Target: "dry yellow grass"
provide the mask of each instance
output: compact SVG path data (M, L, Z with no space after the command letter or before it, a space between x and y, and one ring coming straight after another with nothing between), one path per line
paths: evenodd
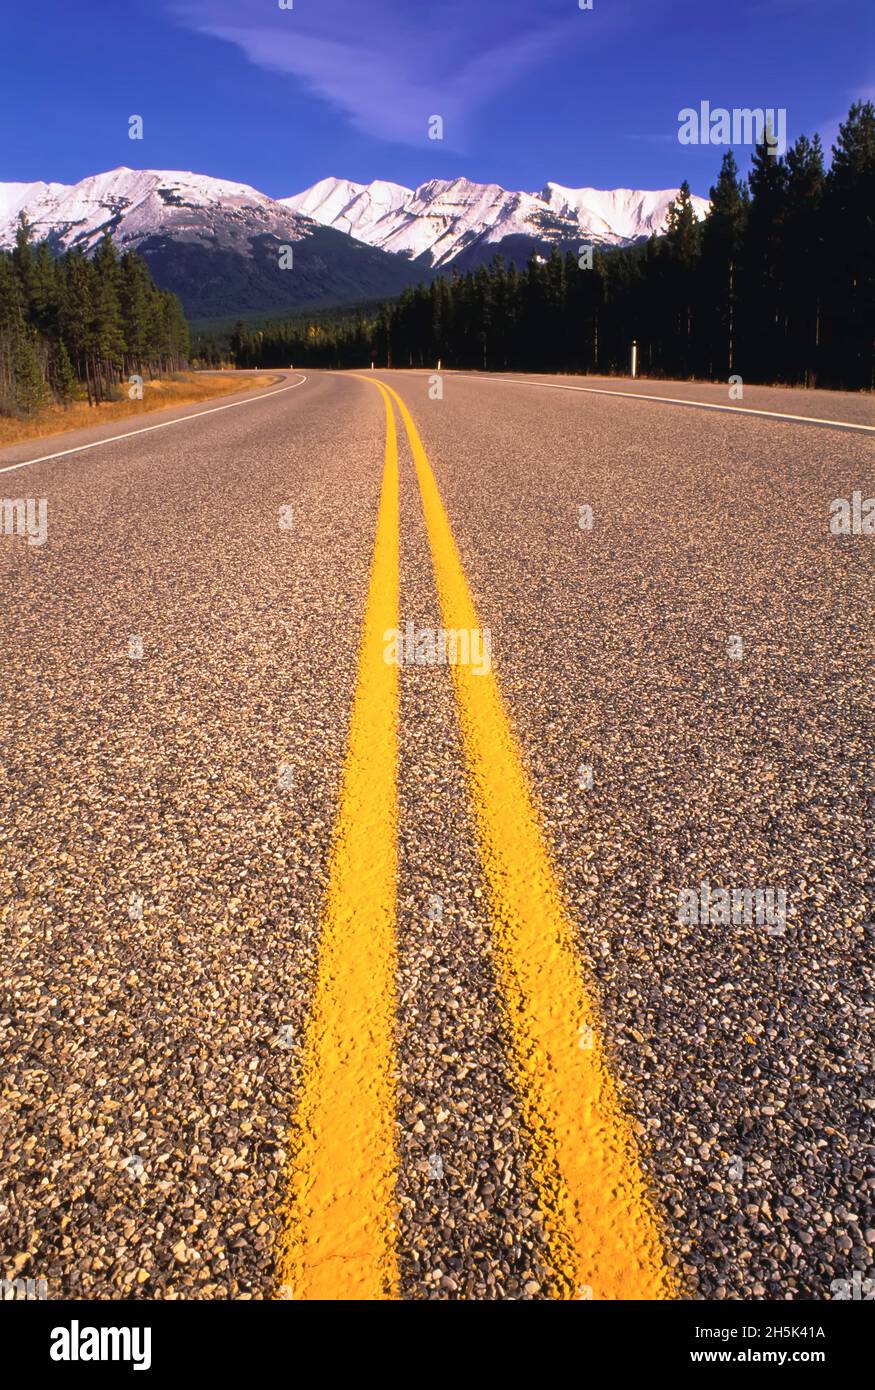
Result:
M85 402L76 402L67 408L55 405L47 407L29 420L0 415L0 447L29 439L61 434L114 420L128 421L138 416L166 408L189 404L253 387L264 387L280 379L267 372L247 374L181 374L179 378L144 382L144 397L142 401L124 399L90 406Z

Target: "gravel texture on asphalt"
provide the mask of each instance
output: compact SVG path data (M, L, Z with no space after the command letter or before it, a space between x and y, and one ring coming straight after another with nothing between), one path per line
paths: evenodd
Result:
M310 380L299 390L8 476L16 488L48 498L48 544L36 549L15 538L0 539L3 576L2 854L0 868L3 953L0 1255L6 1270L47 1279L49 1296L248 1297L269 1294L298 1057L312 981L328 845L341 768L378 499L383 419L377 393L354 383ZM291 530L280 529L280 507L292 506ZM142 639L142 659L128 656L131 635Z
M427 375L385 372L419 425L458 543L599 997L607 1040L665 1228L669 1259L688 1294L708 1298L829 1298L831 1280L874 1275L872 1130L873 538L829 534L830 500L875 492L874 442L863 435L446 374L443 400L430 400ZM0 1277L46 1278L51 1297L242 1298L271 1296L289 1122L295 1101L382 473L384 412L377 390L361 382L315 372L299 390L0 477L0 494L48 499L48 543L0 535L0 803ZM398 927L399 1249L404 1297L542 1298L549 1276L494 986L488 908L477 865L450 677L446 667L402 668ZM785 890L791 910L783 936L756 925L680 924L677 893L706 881L716 887ZM441 626L414 477L402 450L401 619ZM743 405L874 423L866 398L746 388ZM726 388L639 382L635 390L727 401ZM4 450L0 466L43 451Z
M450 667L445 665L403 665L399 771L401 845L399 883L399 993L401 1274L404 1288L414 1296L487 1299L536 1297L545 1287L548 1275L536 1193L533 1186L496 993L486 897L479 870ZM437 631L442 622L420 507L418 486L405 440L402 452L401 623Z
M829 534L831 499L875 492L875 444L867 436L447 374L443 400L430 400L427 376L387 373L419 424L475 595L481 622L492 629L494 664L519 734L588 960L598 980L607 1037L668 1231L670 1258L690 1295L712 1298L830 1298L832 1280L873 1275L872 1053L873 829L873 538ZM677 893L706 881L716 888L785 889L790 909L785 935L770 935L767 926L680 925ZM799 393L747 389L745 403L799 414ZM847 402L819 393L807 402L815 414L846 418ZM674 391L713 399L717 389L680 384ZM593 508L592 529L580 529L582 505ZM740 660L728 654L732 636L744 639ZM640 386L667 395L662 382Z

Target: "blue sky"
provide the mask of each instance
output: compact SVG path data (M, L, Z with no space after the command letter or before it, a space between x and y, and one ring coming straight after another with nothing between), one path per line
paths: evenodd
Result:
M829 143L852 100L874 92L872 0L739 0L732 6L712 0L592 0L592 10L580 10L575 0L293 0L293 9L280 10L280 0L129 0L117 7L100 0L41 0L40 6L13 6L4 15L0 91L0 180L70 182L119 165L190 170L247 182L274 197L291 195L328 174L364 181L380 177L407 184L457 175L535 191L549 179L573 186L674 187L686 176L694 192L706 194L719 166L720 149L678 144L678 111L706 99L714 106L786 107L788 138L819 130ZM444 141L428 140L427 119L437 113L444 121ZM143 115L144 140L128 140L128 116ZM738 151L745 170L750 152Z

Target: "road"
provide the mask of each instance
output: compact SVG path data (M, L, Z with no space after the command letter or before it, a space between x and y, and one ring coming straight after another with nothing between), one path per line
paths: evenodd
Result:
M111 427L3 451L0 493L47 502L45 544L1 534L0 919L0 1277L45 1278L50 1298L835 1298L834 1281L873 1274L871 1041L873 537L830 532L832 499L875 494L873 407L866 397L745 387L741 414L720 386L385 371L341 374L285 371L264 395L174 412L123 438ZM723 921L719 892L762 894L761 920ZM470 638L469 660L428 660L442 628Z

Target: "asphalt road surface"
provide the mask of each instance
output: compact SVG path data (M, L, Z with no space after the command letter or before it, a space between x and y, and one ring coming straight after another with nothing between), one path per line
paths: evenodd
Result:
M0 929L0 1278L46 1279L49 1298L836 1298L837 1282L874 1276L872 1043L873 547L864 501L875 493L875 414L870 397L749 388L732 411L727 388L586 379L287 371L263 394L163 414L130 435L113 425L0 453L0 495L32 502L33 534L0 534ZM848 500L849 534L830 530L833 500Z

